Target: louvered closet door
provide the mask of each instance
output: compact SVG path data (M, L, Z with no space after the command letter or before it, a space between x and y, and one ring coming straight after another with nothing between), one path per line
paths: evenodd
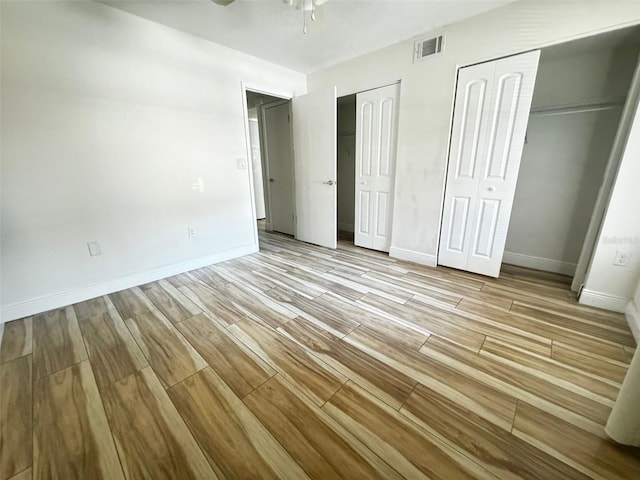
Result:
M355 245L382 251L389 251L391 240L391 230L397 142L397 128L399 89L399 83L358 94L356 104L357 111L356 124L356 155L355 230L354 241Z
M458 79L440 242L438 264L495 277L499 276L525 136L540 52L536 51L460 69Z

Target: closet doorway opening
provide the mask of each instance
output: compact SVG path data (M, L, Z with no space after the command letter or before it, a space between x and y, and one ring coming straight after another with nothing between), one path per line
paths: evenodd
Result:
M295 184L291 121L291 99L285 99L262 93L246 90L247 114L253 185L253 192L258 229L282 233L293 236L295 232Z
M507 235L503 264L525 267L561 275L557 279L572 284L572 290L578 292L584 281L620 160L620 153L626 134L622 119L640 53L640 30L636 27L602 34L542 49L511 218Z
M337 198L338 240L349 242L357 246L388 253L391 245L391 237L397 149L397 136L400 90L400 82L338 98L337 103Z

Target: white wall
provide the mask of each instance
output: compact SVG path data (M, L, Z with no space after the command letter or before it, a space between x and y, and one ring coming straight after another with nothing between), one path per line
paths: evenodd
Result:
M291 95L306 93L306 76L94 2L2 2L1 203L2 317L4 321L255 250L256 242L249 170L236 168L236 158L247 158L247 149L241 81ZM86 242L100 241L103 255L89 258ZM205 191L201 194L192 190L193 181L202 177ZM195 227L198 237L189 240L186 227Z
M634 297L640 276L640 195L638 189L640 174L640 115L636 104L635 115L624 150L612 192L582 293L581 302L624 312L630 299ZM617 251L630 256L627 267L612 265Z
M506 244L504 262L572 275L578 260L617 129L622 109L621 105L610 110L593 111L550 116L535 116L530 117ZM637 59L638 48L593 50L591 42L583 42L588 44L585 51L562 47L551 47L542 51L533 99L533 108L575 104L615 97L626 97Z
M338 229L343 231L354 232L355 190L355 157L356 139L355 135L356 127L356 112L355 95L346 101L342 100L338 101L337 126L338 130L337 143L337 176L338 182L337 187L338 209Z
M445 53L413 65L412 61L413 39L312 74L308 78L309 92L337 84L339 96L357 92L402 80L399 120L397 173L394 205L393 240L391 254L428 264L435 264L438 239L456 70L458 66L466 65L560 42L624 25L640 22L640 2L611 1L589 2L566 1L544 2L521 1L446 27Z

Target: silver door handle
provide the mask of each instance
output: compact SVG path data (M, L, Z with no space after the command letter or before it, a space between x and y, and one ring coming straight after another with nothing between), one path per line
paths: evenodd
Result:
M269 178L268 180L271 184L272 183L275 181L273 178Z
M327 181L323 182L323 184L332 186L333 185L337 183L332 180Z
M495 191L495 187L494 186L490 186L486 189L491 192Z
M364 181L360 182L362 185L368 185L368 182Z

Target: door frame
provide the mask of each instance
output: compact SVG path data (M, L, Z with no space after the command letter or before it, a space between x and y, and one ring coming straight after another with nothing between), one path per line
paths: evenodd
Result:
M289 91L279 91L249 82L241 81L240 86L242 115L244 127L245 145L245 155L247 167L248 182L251 202L251 214L253 225L254 242L257 247L259 242L258 228L256 218L256 210L253 171L253 167L251 151L252 151L249 130L249 125L247 95L247 91L254 93L262 94L280 98L284 100L291 101L294 95ZM293 179L295 192L295 176ZM294 213L295 211L295 202L294 204Z
M271 176L267 146L266 123L265 111L267 107L278 107L284 105L288 105L289 127L289 148L291 161L289 173L293 188L293 194L291 200L293 207L293 231L295 236L297 223L296 213L295 190L295 164L292 135L293 136L291 119L292 115L291 100L283 99L277 101L260 105L258 109L258 120L260 135L260 142L261 156L263 167L263 184L266 195L266 208L268 215L269 222L265 225L267 231L273 231L272 221L273 217L271 190L271 182L268 180Z

